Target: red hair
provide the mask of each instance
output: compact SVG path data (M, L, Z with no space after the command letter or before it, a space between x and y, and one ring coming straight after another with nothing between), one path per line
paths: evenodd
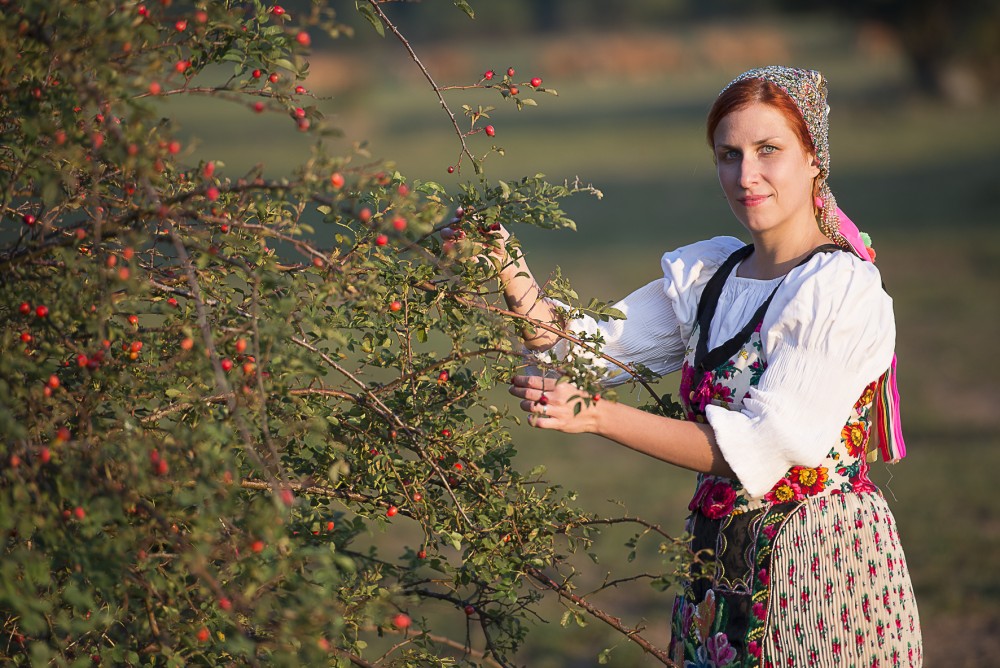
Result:
M815 154L816 150L807 125L800 111L790 96L774 83L761 79L751 78L737 82L720 94L712 106L707 117L707 143L714 148L714 134L721 120L731 113L758 103L770 105L782 113L797 136L804 149L809 153Z

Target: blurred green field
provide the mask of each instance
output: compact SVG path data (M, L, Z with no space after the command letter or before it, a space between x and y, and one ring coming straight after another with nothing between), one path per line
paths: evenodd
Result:
M832 186L843 209L874 238L883 275L896 306L903 411L910 456L896 468L875 464L875 472L895 510L921 607L928 666L987 665L1000 649L1000 515L993 488L1000 463L1000 358L995 351L1000 335L1000 223L995 200L1000 193L1000 137L994 108L949 108L910 93L902 60L889 54L877 59L859 49L851 26L807 26L786 44L789 62L823 69L831 82ZM457 93L448 98L456 110L462 103L498 105L492 120L507 157L491 156L486 167L491 180L544 172L554 182L579 176L604 191L604 199L580 198L567 205L579 224L578 233L518 230L536 274L543 279L558 264L583 297L616 298L658 276L661 252L710 235L741 234L718 189L702 131L705 111L719 88L754 61L725 69L706 65L679 71L652 67L646 77L614 76L557 79L541 69L546 45L541 38L434 48L436 57L462 76L455 83L473 82L483 70L513 64L528 77L538 74L559 96L533 95L541 106L520 111L481 94ZM387 41L377 52L356 53L348 43L321 57L309 88L326 97L319 105L346 130L334 147L349 152L354 140L367 139L371 154L392 159L405 175L453 186L461 177L445 174L458 155L458 142L434 97L397 45ZM608 498L678 535L694 476L594 438L573 437L512 427L524 468L544 462L552 478L579 492L583 507L611 514ZM253 115L248 109L194 97L165 105L186 131L199 138L191 158L222 159L231 175L262 161L273 176L308 156L309 142L290 121ZM541 629L532 636L520 662L538 668L594 665L599 650L616 642L611 666L653 665L634 648L593 622L587 629ZM598 599L630 623L646 620L648 636L665 644L671 598L640 583ZM622 567L628 533L611 531L597 548L618 575L659 570L655 539L645 543L635 563ZM582 566L585 581L599 582L603 566ZM561 611L554 605L545 612L551 628L557 626ZM469 138L474 151L487 148L485 136ZM585 50L591 35L565 37ZM456 619L454 637L465 637L465 619ZM669 393L677 383L668 377L658 387ZM338 86L330 82L346 79L366 85Z

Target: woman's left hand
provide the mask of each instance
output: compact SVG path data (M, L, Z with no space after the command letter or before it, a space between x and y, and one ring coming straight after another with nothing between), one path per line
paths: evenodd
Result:
M529 414L528 421L531 426L544 429L553 429L569 433L596 432L600 395L591 396L571 383L554 378L518 375L513 377L509 392L513 395L521 398L520 407ZM589 406L585 399L590 399ZM580 409L576 410L578 404Z

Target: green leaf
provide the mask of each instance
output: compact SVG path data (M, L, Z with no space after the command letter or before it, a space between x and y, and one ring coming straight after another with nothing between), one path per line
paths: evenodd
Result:
M381 37L385 37L384 27L380 19L376 14L370 5L362 0L357 0L356 5L357 9L368 22L372 25L375 30Z
M454 5L463 11L470 19L474 19L475 15L474 11L471 7L466 0L454 0Z

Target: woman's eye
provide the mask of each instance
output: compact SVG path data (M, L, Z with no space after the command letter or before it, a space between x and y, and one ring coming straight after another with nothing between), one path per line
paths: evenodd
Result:
M735 150L728 150L723 153L723 159L728 160L733 160L739 158L739 152Z
M770 145L766 145L761 148L761 152L767 154L774 153L778 150L777 147Z

